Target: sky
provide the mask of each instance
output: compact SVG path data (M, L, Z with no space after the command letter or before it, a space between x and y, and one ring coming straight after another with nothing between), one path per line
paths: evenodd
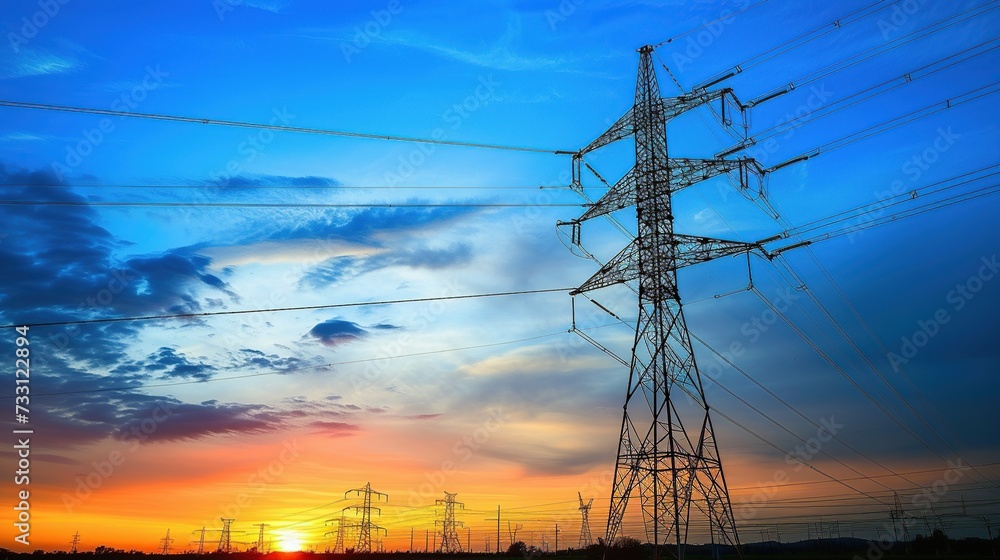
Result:
M78 530L83 551L100 545L151 551L169 528L179 551L205 526L217 540L221 517L234 518L235 541L250 541L264 522L277 549L326 548L325 534L366 484L388 495L379 518L386 550L420 547L441 513L434 501L456 492L474 551L496 543L496 507L530 544L579 542L579 495L593 500L591 530L603 536L628 370L570 330L572 321L613 354L630 356L637 301L626 285L587 294L601 306L568 294L629 242L635 212L586 222L580 249L555 224L582 215L587 201L570 188L571 157L611 125L632 106L639 47L652 43L661 95L672 97L739 68L738 74L710 88L730 87L744 103L786 88L789 92L751 107L746 131L760 141L742 152L768 168L808 153L815 157L767 173L766 198L722 175L674 194L676 231L753 242L794 230L768 250L813 240L774 259L734 257L683 269L678 279L742 541L814 537L818 522L837 520L842 534L871 538L886 529L893 490L916 519L910 535L938 526L957 536L985 536L984 515L998 525L1000 464L995 414L1000 368L997 200L992 178L1000 151L996 97L998 14L991 2L861 1L493 1L489 2L234 0L157 2L9 0L0 14L0 100L116 111L114 115L0 106L0 323L5 325L367 303L361 306L30 327L30 486L15 484L16 450L4 450L2 546L15 550L65 550ZM743 124L720 125L717 105L685 113L667 125L671 157L708 158L738 144ZM122 111L529 148L539 152L396 141L127 117ZM611 184L630 168L635 147L629 138L587 155L585 161ZM30 490L30 547L14 541L17 491ZM542 293L401 303L378 302L536 290ZM606 190L597 175L583 173L584 194L594 201ZM642 524L632 506L623 531L642 538ZM813 230L806 227L832 215L845 220ZM6 327L3 343L15 353L16 332ZM13 372L2 399L15 400Z

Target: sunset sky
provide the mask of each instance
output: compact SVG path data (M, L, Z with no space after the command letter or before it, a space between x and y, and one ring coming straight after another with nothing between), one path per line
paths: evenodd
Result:
M579 536L578 492L593 501L593 536L604 534L628 369L572 333L570 292L600 267L570 250L555 223L582 215L586 201L569 189L570 157L550 152L580 150L632 106L639 46L660 43L655 60L664 97L690 89L740 64L742 72L722 83L746 102L793 82L793 91L752 108L749 131L763 140L745 152L767 167L822 148L817 156L770 173L766 187L779 221L717 177L675 195L676 231L752 242L890 197L895 204L767 246L770 250L937 201L942 207L750 263L740 257L683 269L678 280L690 331L744 370L760 387L695 341L742 541L807 539L821 519L867 539L886 527L894 489L907 509L958 536L985 536L984 514L1000 526L1000 451L995 406L1000 392L1000 233L996 192L1000 14L993 2L851 1L518 0L483 2L264 0L183 0L163 2L7 0L0 15L0 100L540 149L549 153L424 144L0 106L0 322L4 325L373 302L527 291L545 292L491 297L31 328L31 547L64 551L78 530L83 551L100 545L151 551L170 528L175 550L192 549L196 531L233 516L236 542L256 541L256 523L267 523L276 548L332 547L325 523L359 500L344 493L367 484L388 496L379 516L388 549L422 549L445 492L457 492L474 551L496 542L496 508L500 504L504 547L509 519L532 544L575 545ZM621 286L589 294L623 321L577 296L576 326L627 361L637 312L634 293ZM708 158L738 143L706 107L669 123L670 156ZM604 263L629 241L609 222L584 224L582 246ZM16 453L4 447L0 539L13 551ZM628 170L635 152L629 139L587 156L587 162L611 183ZM809 469L785 457L818 429L761 389L761 385L816 424L835 426L837 439L808 454ZM583 178L591 200L603 194L601 182L590 173ZM642 526L633 507L624 532L642 538ZM13 380L14 330L2 337ZM774 316L765 300L786 311L793 328ZM614 216L634 231L633 209ZM13 407L14 381L0 397ZM946 197L984 195L955 205ZM826 26L807 42L795 38Z

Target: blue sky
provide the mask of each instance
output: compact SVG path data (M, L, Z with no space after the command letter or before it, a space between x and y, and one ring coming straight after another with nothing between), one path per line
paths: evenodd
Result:
M770 1L746 10L753 2L399 2L225 1L59 3L53 16L35 1L7 1L1 19L0 96L3 100L575 151L600 134L633 104L638 47L678 37L656 49L659 85L666 97L692 87L739 64L744 71L724 83L745 102L793 82L793 91L751 109L750 135L759 135L802 114L801 124L745 152L769 167L916 109L996 89L998 14L983 2L890 2L855 22L848 15L870 4ZM568 251L553 226L583 213L582 198L568 190L568 156L397 142L0 107L0 200L41 204L0 206L0 315L4 324L373 301L578 286L599 266ZM334 472L333 486L356 487L370 465L400 462L400 474L381 483L403 494L494 407L510 418L456 480L472 488L493 475L510 503L529 503L536 486L569 496L611 467L627 371L570 333L570 297L564 292L501 298L32 329L37 393L127 389L55 395L40 402L36 428L48 434L37 480L51 494L50 541L61 543L79 514L104 519L105 509L66 515L58 500L123 431L166 401L180 410L142 450L151 459L169 451L195 454L203 447L255 450L283 434L306 433L351 450L362 464ZM737 364L814 420L836 417L850 446L898 472L947 468L946 459L984 466L962 483L965 497L994 494L999 472L993 404L1000 392L996 310L1000 309L1000 285L992 268L1000 243L993 195L787 252L784 263L752 260L753 283L766 300L791 303L789 317L838 367L832 367L749 290L714 299L748 285L746 260L726 259L679 273L690 330L719 350L738 346ZM766 187L781 224L718 177L676 195L677 231L749 241L996 164L1000 146L995 95L983 96L770 173ZM788 465L781 454L719 417L715 421L731 487L748 488ZM706 158L735 144L704 107L669 124L670 155ZM795 439L709 382L709 402L785 450L795 449ZM133 470L120 484L197 486L225 498L226 467L189 474ZM816 430L727 367L718 380L804 438ZM629 329L578 297L579 324L609 349L627 356L632 337ZM272 208L206 207L204 203L514 203L521 207ZM629 240L604 221L585 224L582 243L598 260L608 260ZM308 490L317 473L306 469L270 505L290 514L324 501ZM630 139L588 155L587 161L612 183L630 167ZM815 462L840 477L855 476L833 457L870 476L886 472L838 443ZM629 290L614 287L592 296L627 321L636 314ZM786 52L769 50L840 17L846 24ZM877 86L910 73L909 82L835 111L838 101ZM934 332L899 371L885 352L903 352L921 329ZM881 46L885 51L807 83L809 75ZM799 285L792 270L868 358L861 358ZM888 419L837 371L839 367L907 428ZM376 362L345 362L495 344L499 345ZM595 521L606 515L608 487L595 488ZM889 478L907 497L935 477L915 482ZM469 489L467 499L495 505L499 495ZM177 203L167 207L108 207L107 202ZM286 374L204 383L220 377L276 371ZM844 494L844 487L816 485L811 496ZM991 186L982 175L948 194ZM696 344L703 369L719 362ZM600 183L587 174L588 196L601 196ZM151 535L166 520L143 514ZM941 30L893 43L941 21ZM906 402L949 440L930 433ZM885 214L931 200L920 195ZM628 227L635 217L626 209L615 216ZM796 470L796 482L824 479ZM872 501L842 515L883 507ZM897 400L880 375L907 399ZM734 505L753 493L739 489Z

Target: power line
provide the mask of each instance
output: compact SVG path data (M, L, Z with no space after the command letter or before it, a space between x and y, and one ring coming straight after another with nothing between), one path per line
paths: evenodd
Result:
M720 22L724 22L729 19L758 7L770 0L761 0L753 4L742 9L703 23L671 37L657 44L653 48L658 48L675 40Z
M560 292L568 292L573 288L557 288L551 289L528 290L432 297L363 302L342 303L307 306L273 308L229 311L220 311L155 315L124 317L113 317L33 323L28 322L16 324L0 325L0 329L10 329L22 326L37 327L61 326L83 324L123 322L180 318L193 318L211 316L236 315L260 313L313 310L382 305L482 298Z
M900 1L894 0L888 4L884 3L888 0L877 0L877 1L849 13L835 20L808 31L749 58L735 65L729 70L717 74L693 88L695 90L703 90L740 73L746 69L753 67L848 25Z
M768 92L760 95L747 103L751 106L790 91L796 87L802 87L851 67L855 65L910 43L914 41L990 11L999 7L994 6L975 14L966 15L983 7L978 6L934 23L890 41L849 56L802 76ZM967 17L959 19L962 15Z
M442 185L391 186L381 185L364 186L358 185L316 184L304 184L300 185L283 183L266 185L213 184L187 185L147 184L118 184L106 183L84 184L42 184L2 183L0 187L51 188L70 189L75 188L114 189L187 189L230 191L259 190L383 190L387 189L396 191L403 190L444 190L448 189L487 190L526 190L569 189L564 185L542 185L522 186L502 185L498 186Z
M27 109L89 114L200 124L281 131L355 138L468 147L536 153L563 155L572 155L575 151L548 149L459 141L344 131L336 130L299 127L273 124L225 120L153 113L142 113L127 111L70 106L6 100L0 100L0 106Z
M288 374L288 373L320 369L326 369L337 366L350 365L379 361L414 357L478 349L526 342L566 334L564 331L511 340L463 347L450 348L396 355L326 363L317 365L293 367L285 369L223 377L215 377L203 380L183 381L163 383L140 384L127 386L111 387L47 393L38 393L40 397L125 391L179 386L224 381ZM14 396L0 396L0 400L14 398Z
M827 153L875 135L880 134L909 123L932 115L1000 92L1000 82L994 82L966 92L951 98L936 102L905 114L868 127L823 144L769 168L766 172L772 172L789 165ZM756 140L752 136L747 142L715 155L719 157L745 150L756 144Z
M194 207L217 208L366 208L512 208L535 207L570 207L574 208L587 207L587 204L575 203L492 203L478 202L456 203L393 203L389 202L357 203L260 203L238 202L161 202L139 201L108 201L64 200L57 201L47 200L0 200L0 206L76 206L99 207Z
M926 77L1000 48L1000 46L995 46L964 58L925 72L932 67L986 45L1000 40L1000 38L995 38L916 69L849 95L808 114L773 126L758 132L753 137L757 143L828 116L850 107Z

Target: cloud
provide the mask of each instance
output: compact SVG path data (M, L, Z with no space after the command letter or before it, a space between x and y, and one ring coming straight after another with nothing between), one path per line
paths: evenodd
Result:
M20 52L16 56L6 57L0 63L0 79L11 79L54 74L68 74L78 70L84 66L82 62L73 56L61 55L40 49L30 49L22 47Z
M330 437L344 437L353 435L360 431L360 427L354 424L332 421L316 421L309 424L309 427L315 429L315 433L321 434Z
M351 342L356 341L369 335L368 331L365 330L355 323L336 319L332 319L318 324L311 329L308 334L326 346L333 347Z
M187 357L182 354L178 354L173 348L162 347L139 367L146 371L155 373L162 378L187 378L201 380L209 379L216 368L202 362L196 363L189 361Z
M240 300L225 281L210 272L211 259L182 248L144 255L117 257L131 246L130 242L117 238L99 224L101 218L95 209L85 206L68 207L44 203L81 202L87 201L48 171L31 171L9 168L0 162L0 184L17 186L0 186L0 194L9 199L38 200L44 204L21 207L8 206L0 208L0 221L11 231L18 231L17 239L0 242L0 259L19 273L4 276L0 283L0 313L7 322L32 323L169 312L192 312L223 305L223 300L202 296L207 292L223 293L232 301ZM125 339L142 329L134 323L96 326L75 326L51 335L61 339L60 349L73 347L87 354L84 343L94 343L96 348L106 347L110 343L100 341L101 336L111 340ZM34 188L41 185L57 185L51 188Z

